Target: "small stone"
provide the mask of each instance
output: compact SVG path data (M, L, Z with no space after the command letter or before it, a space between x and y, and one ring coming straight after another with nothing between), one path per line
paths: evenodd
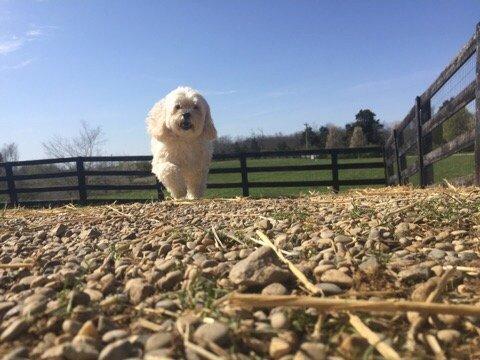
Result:
M129 332L125 330L121 329L115 329L117 330L112 330L105 333L102 337L102 341L105 343L109 343L122 339L126 338L129 334Z
M172 340L172 336L171 333L167 332L160 332L150 336L146 341L144 347L147 352L155 350L162 348L167 347L171 344Z
M11 309L15 307L16 303L14 302L8 301L10 302L0 302L0 318L2 318L4 314L8 312Z
M130 357L135 357L136 353L135 349L131 343L127 340L122 339L114 342L104 347L100 353L98 360L111 360L126 359Z
M284 329L288 327L289 326L289 322L288 318L283 311L279 311L277 312L276 312L270 316L270 323L273 329Z
M315 277L319 282L321 278L321 277L325 271L333 269L335 269L335 266L332 264L323 264L315 267L313 271Z
M21 312L23 316L31 316L39 313L44 311L45 310L47 305L46 301L32 301L23 307Z
M97 349L91 344L86 342L77 342L70 345L66 345L63 350L63 354L66 359L71 360L94 360L98 359L99 353Z
M88 306L90 303L90 296L84 292L82 291L78 291L74 290L70 292L69 296L69 300L68 307L71 309L79 305Z
M466 262L478 259L478 255L475 252L471 251L463 251L459 253L458 252L458 256L461 261Z
M65 225L60 223L52 229L52 232L51 232L53 236L61 237L64 236L68 229Z
M273 283L269 285L265 287L264 287L261 293L264 295L285 295L289 292L288 291L282 284L278 283Z
M144 354L143 360L168 360L172 359L171 355L171 351L168 349L159 349L151 351L150 351ZM189 359L191 357L187 356L188 360ZM194 359L199 359L197 358L196 358Z
M337 235L336 237L335 235L334 242L337 243L348 243L352 241L352 238L344 235Z
M441 322L448 326L453 326L457 325L460 321L460 317L456 315L444 314L438 314L437 317Z
M411 297L413 301L418 301L422 302L426 300L429 295L436 287L438 283L439 278L431 278L424 282L418 284L412 293Z
M304 342L300 347L300 348L295 355L294 360L325 360L327 357L327 346L321 343L309 342Z
M274 359L278 359L286 355L290 354L292 350L292 346L289 342L285 340L280 337L275 337L271 339L269 350L269 355Z
M125 286L125 289L127 292L131 303L135 305L139 304L143 300L154 293L154 287L146 283L143 279L139 278L129 279Z
M63 332L64 332L73 336L73 335L77 334L80 329L82 326L80 322L71 319L67 319L63 322L62 327Z
M285 248L288 242L288 235L286 234L279 234L274 240L274 245L281 249Z
M168 299L158 301L155 305L155 308L161 308L167 310L174 311L178 310L178 305L175 301Z
M91 301L94 302L98 302L102 300L103 298L103 293L100 291L94 289L88 288L84 289L83 292L89 296Z
M353 283L353 279L342 271L334 269L331 269L322 274L321 279L322 282L326 282L331 283L338 285L342 287L351 287Z
M329 239L333 239L334 237L334 232L332 230L326 229L328 230L322 230L320 233L321 238Z
M369 257L366 261L362 262L359 266L359 270L370 276L371 276L375 275L378 271L380 267L380 265L378 261L375 257Z
M452 329L443 329L445 330L440 330L437 332L437 336L439 340L448 345L456 342L459 340L461 335L459 331Z
M338 285L331 283L320 283L315 286L317 287L326 295L336 295L340 294L344 292Z
M18 319L14 321L2 332L2 333L0 337L0 341L11 341L16 339L20 336L24 334L29 327L29 325L27 321L23 319Z
M183 274L180 270L176 270L168 273L162 278L157 282L157 284L158 288L162 290L167 291L171 290L183 280Z
M408 223L403 222L399 224L395 227L394 234L397 237L403 237L408 236L410 231L410 227Z
M430 276L430 271L428 268L424 267L417 266L413 266L413 267L408 268L399 272L398 275L400 281L405 282L416 282L423 281L427 280Z
M255 225L256 228L263 230L269 230L273 227L272 226L271 222L267 219L262 219L258 221L257 221Z
M235 285L256 286L265 286L275 282L279 282L282 283L291 279L291 273L276 265L277 260L273 251L273 250L268 247L264 246L257 249L246 258L236 263L230 271L229 278Z
M443 250L438 249L434 249L430 251L427 257L430 259L436 260L440 260L444 258L445 258L446 254L447 253Z
M209 342L213 342L220 346L224 346L228 344L229 340L228 327L223 324L219 322L213 322L215 323L201 325L194 333L193 336L194 340L200 345L204 345Z
M2 360L11 360L28 359L29 355L29 353L28 348L27 348L23 346L20 346L12 350L2 357Z
M43 353L41 357L41 359L62 359L66 358L66 353L68 353L68 351L67 346L71 346L71 344L64 343L64 344L57 345L52 347L48 347Z
M82 231L80 234L80 238L85 240L86 239L95 239L99 237L102 233L97 228L93 227L93 228L86 230Z

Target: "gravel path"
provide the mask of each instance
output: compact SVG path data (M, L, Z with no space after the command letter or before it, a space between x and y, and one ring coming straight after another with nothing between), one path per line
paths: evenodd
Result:
M449 265L457 267L437 301L455 304L480 304L480 189L447 187L421 191L405 188L365 190L338 195L312 195L291 199L242 199L103 206L78 208L72 206L42 210L12 209L0 213L0 355L7 359L199 359L203 358L218 359L338 359L381 358L379 354L349 322L349 314L283 307L269 309L242 309L229 306L225 299L232 291L270 295L308 295L307 291L272 249L258 245L257 229L266 234L283 253L325 296L375 300L398 299L426 301ZM440 315L419 319L415 314L395 313L358 313L360 320L404 358L480 359L480 318ZM412 344L407 335L417 320Z

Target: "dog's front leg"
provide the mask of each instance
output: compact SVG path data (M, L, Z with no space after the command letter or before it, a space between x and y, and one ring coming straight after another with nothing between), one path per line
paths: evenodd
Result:
M152 171L163 184L167 189L173 198L177 199L182 198L186 196L187 190L186 184L182 175L180 168L176 165L168 162L156 164L152 166Z
M202 198L205 192L208 174L208 170L203 172L192 174L186 177L187 191L187 199L197 199Z

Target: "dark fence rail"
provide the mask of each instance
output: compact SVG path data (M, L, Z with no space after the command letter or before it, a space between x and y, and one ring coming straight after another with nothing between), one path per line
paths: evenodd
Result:
M433 164L473 145L475 154L475 184L480 186L480 24L478 24L474 34L450 63L424 93L416 97L414 105L403 120L394 130L392 134L385 144L386 178L389 185L407 183L412 176L418 173L420 186L424 187L434 183ZM475 124L473 131L468 131L433 149L433 131L474 100L476 100L476 104L474 120ZM447 100L438 112L432 115L431 100L439 91L472 57L475 62L475 79L464 87L457 95ZM407 166L407 153L415 151L416 162ZM409 127L415 130L413 136L407 136L406 131Z
M101 157L83 157L56 159L35 160L0 163L0 171L3 167L5 176L0 177L0 183L6 184L6 188L0 191L0 195L7 195L6 205L11 206L23 205L27 206L38 205L56 205L68 203L76 203L83 205L114 201L123 202L145 201L145 199L111 199L107 200L88 198L88 191L109 190L156 190L158 200L164 200L164 186L156 180L156 184L107 184L103 185L89 183L88 179L92 177L105 176L113 176L117 177L128 176L144 177L152 175L150 171L142 170L90 170L85 164L92 163L133 162L144 162L153 160L151 156L123 156ZM352 169L385 169L385 161L345 163L338 163L338 157L351 155L358 156L367 154L376 157L384 159L383 147L365 147L359 148L325 149L293 151L250 152L234 154L215 155L213 159L217 161L230 160L239 160L240 167L214 168L210 170L210 174L229 174L236 173L241 175L241 182L227 183L207 183L207 189L241 188L243 196L249 196L250 188L307 187L331 186L334 191L339 191L341 186L370 185L386 185L386 177L363 179L339 180L339 170ZM331 171L331 180L307 181L283 181L253 182L248 180L248 173L269 172L290 172L293 171ZM330 157L332 163L326 164L271 166L248 166L248 159L288 157L300 157L302 156L315 156ZM52 193L55 192L76 192L76 199L62 200L24 201L19 200L18 194L31 193ZM63 178L76 178L76 185L25 187L16 182L43 179L61 179ZM25 170L32 166L47 165L62 165L68 170L56 172L49 172L33 174L14 174L14 167L21 167Z

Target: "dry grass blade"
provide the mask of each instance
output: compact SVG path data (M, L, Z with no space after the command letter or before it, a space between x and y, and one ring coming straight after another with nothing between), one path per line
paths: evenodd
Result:
M114 212L126 217L133 218L134 216L130 214L128 214L118 210L112 206L108 205L105 207L113 211L114 211Z
M230 297L228 302L231 306L246 307L251 308L266 307L270 308L279 306L304 308L311 307L321 311L332 311L336 312L343 311L387 312L417 312L423 314L446 314L468 316L480 316L480 307L473 305L440 304L436 303L416 302L403 300L393 301L380 300L376 301L372 300L357 300L349 299L321 298L309 296L281 295L283 296L251 294L243 294L233 293Z
M217 248L226 249L226 247L221 241L216 231L214 226L211 227L214 236L215 242L215 244Z
M166 315L171 317L178 318L178 314L175 313L169 310L161 308L154 308L156 309L149 308L142 308L136 307L137 310L146 314L162 315Z
M434 336L430 334L426 334L425 337L425 341L427 342L435 356L435 360L445 360L447 359L435 336Z
M276 253L280 260L288 266L290 270L305 287L307 290L313 294L321 294L321 290L308 280L304 274L299 270L295 266L292 262L285 258L281 251L276 247L264 233L257 229L257 234L260 238L262 240L263 244L271 248Z
M427 303L436 302L443 291L449 280L453 275L456 269L452 268L450 269L449 269L443 274L434 290L430 293L426 300Z
M444 273L438 282L434 290L430 293L425 301L426 304L432 303L438 299L441 293L444 289L447 283L450 278L454 273L455 269L451 268ZM420 327L423 323L425 319L421 316L417 316L413 321L407 333L407 340L405 345L410 351L414 351L415 347L415 335Z
M0 264L0 269L11 269L26 268L30 268L34 266L34 264L32 263L14 263L12 264Z
M375 347L380 354L387 360L397 360L401 359L398 353L389 345L382 340L379 335L371 330L368 326L364 324L358 316L353 315L349 314L350 320L349 318L350 323L359 334L368 341L369 344Z
M144 327L142 328L148 329L152 331L157 332L162 331L164 328L160 325L143 318L139 318L137 322L139 326Z
M453 269L464 272L468 273L472 273L476 274L480 273L480 268L476 267L457 266L447 265L443 267L444 270L448 270Z

